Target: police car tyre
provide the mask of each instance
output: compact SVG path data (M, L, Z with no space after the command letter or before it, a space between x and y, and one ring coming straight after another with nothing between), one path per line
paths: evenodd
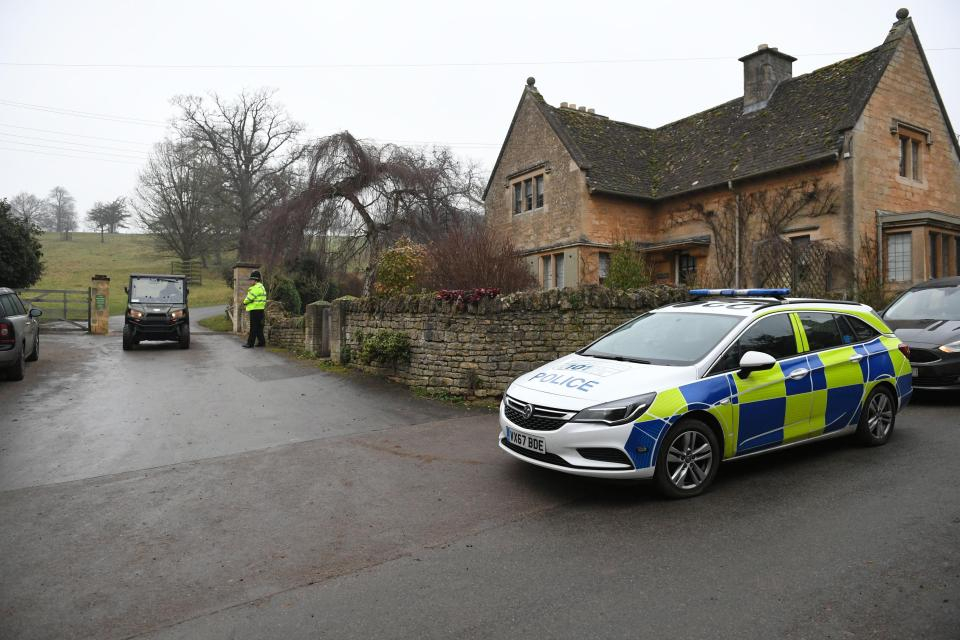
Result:
M132 328L128 325L125 325L123 329L122 340L123 350L131 350L133 346Z
M674 425L667 433L662 442L658 455L654 477L657 487L662 494L670 498L685 498L697 496L711 484L717 472L721 457L720 445L712 429L702 421L692 418L687 418Z
M895 426L896 412L896 401L888 388L882 385L877 385L871 392L864 403L856 434L857 441L866 446L879 446L885 444L889 439Z
M29 362L37 361L39 357L40 340L39 333L39 327L36 332L34 342L32 354L26 358L26 361L31 361Z

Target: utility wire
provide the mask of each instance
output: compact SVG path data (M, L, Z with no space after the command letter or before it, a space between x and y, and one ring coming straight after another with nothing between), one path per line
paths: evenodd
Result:
M1 151L10 151L20 153L28 153L49 156L77 159L88 161L92 160L96 161L107 162L132 166L141 166L139 163L93 156L74 156L70 155L25 149L12 149L5 147L0 147Z
M63 115L99 119L128 124L135 124L147 126L166 127L168 124L158 121L103 114L51 107L33 104L16 102L7 100L0 100L0 105L18 108L48 112Z
M30 127L0 123L0 127L10 128L62 135L115 142L134 144L144 146L156 144L154 142L149 142L129 140L79 134L69 132Z
M93 149L100 149L110 151L119 151L126 154L137 155L145 157L150 155L148 152L109 146L99 145L95 145L83 142L74 142L49 138L13 134L0 131L0 137L15 138L21 138L44 142L50 142L60 144L64 144ZM26 144L22 143L17 142L17 144Z
M734 59L738 56L700 56L696 57L666 57L644 58L518 61L413 63L315 63L293 64L200 64L82 63L52 63L0 61L0 66L36 68L99 69L176 70L305 70L328 69L378 69L488 67L566 65L584 65L713 61ZM807 57L849 55L855 55L862 52L827 52L825 53L801 53L796 55ZM960 50L960 47L944 47L942 48L925 48L926 52Z
M21 142L10 140L4 140L3 144L13 144L27 146L35 148L50 149L61 151L67 151L73 153L82 153L116 157L131 160L146 160L146 158L134 155L121 154L102 151L87 151L82 149L78 149L33 143Z

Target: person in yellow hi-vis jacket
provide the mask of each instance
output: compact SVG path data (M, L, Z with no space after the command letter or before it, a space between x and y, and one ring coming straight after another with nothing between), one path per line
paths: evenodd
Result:
M246 343L242 344L243 348L265 347L265 339L263 330L264 324L264 311L267 299L267 293L261 281L262 277L258 270L253 270L249 277L253 284L249 288L246 296L243 301L245 308L249 314L250 330Z

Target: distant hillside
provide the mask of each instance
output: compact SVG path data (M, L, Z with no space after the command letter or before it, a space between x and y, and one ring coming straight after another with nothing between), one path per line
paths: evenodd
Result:
M99 233L72 233L70 241L62 241L58 233L45 233L42 240L43 260L45 267L42 279L32 288L39 289L86 289L90 284L90 278L95 274L103 274L111 278L110 312L114 315L125 313L125 295L123 291L130 273L140 272L153 273L168 273L176 256L158 249L151 236L139 234L106 234L102 244ZM211 266L203 271L203 285L190 287L190 305L196 307L227 304L232 292L223 280L222 267ZM232 265L234 255L224 255L224 266Z

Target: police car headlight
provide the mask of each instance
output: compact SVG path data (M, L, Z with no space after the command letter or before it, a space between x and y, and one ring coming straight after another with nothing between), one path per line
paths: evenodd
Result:
M939 349L940 351L948 353L955 353L960 352L960 340L940 346Z
M614 425L624 424L638 418L654 401L657 393L650 393L636 396L606 403L584 409L574 416L570 422L595 423Z

